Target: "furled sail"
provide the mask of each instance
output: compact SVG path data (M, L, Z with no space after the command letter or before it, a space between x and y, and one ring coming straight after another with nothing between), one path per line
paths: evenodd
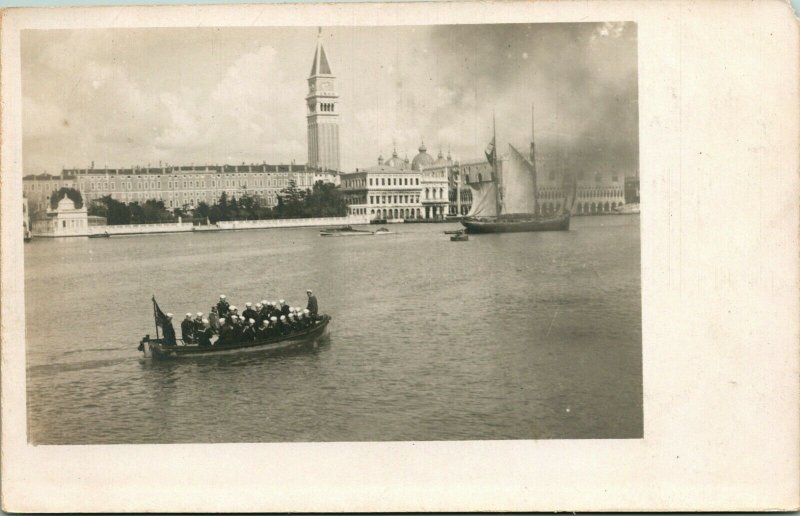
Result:
M530 214L535 213L536 205L536 189L534 169L530 161L509 144L509 157L503 164L502 173L502 179L504 195L503 202L503 214Z
M466 215L469 217L492 217L497 215L496 210L497 202L496 191L497 193L496 184L492 181L480 181L482 182L468 183L472 192L472 204L470 212Z

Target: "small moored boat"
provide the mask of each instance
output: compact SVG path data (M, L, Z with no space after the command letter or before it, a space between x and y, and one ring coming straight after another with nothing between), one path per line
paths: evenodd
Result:
M361 236L369 236L391 234L392 232L387 229L382 227L375 231L363 229L356 229L349 226L344 226L337 228L325 229L320 231L320 236L332 237L330 236L338 237Z
M469 240L469 236L465 233L463 232L459 232L459 233L451 235L450 238L451 241L467 241Z
M88 235L88 238L110 238L110 234L107 232L103 232L105 233L97 233Z

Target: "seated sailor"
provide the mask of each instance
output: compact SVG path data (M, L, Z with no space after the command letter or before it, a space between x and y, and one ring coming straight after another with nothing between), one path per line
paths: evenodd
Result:
M272 337L280 335L279 321L277 316L272 316L270 319L270 323L268 329L268 337Z
M269 334L269 321L266 319L262 320L260 325L257 326L255 331L257 340L262 340L268 338Z
M164 335L163 339L164 345L172 346L176 346L176 337L175 330L173 326L172 321L173 314L167 312L166 316L166 320L162 322L163 335Z
M217 312L217 306L212 306L208 317L209 323L212 329L217 332L219 328L219 316Z
M245 309L242 314L246 321L252 318L255 319L256 313L253 309L252 307L252 303L248 301L245 305Z
M278 328L279 328L281 334L284 335L288 334L291 330L289 326L287 321L287 317L285 315L281 315L279 319L279 324Z
M198 338L199 346L204 347L208 347L212 345L211 339L214 334L213 330L208 320L206 319L202 319L203 328L199 334Z
M289 315L290 311L290 307L289 306L285 304L285 300L281 299L280 301L279 299L279 310L282 315L285 316Z
M224 294L219 296L219 301L217 304L217 310L219 317L226 317L228 314L230 305L226 299L226 297Z
M260 303L256 303L255 308L254 306L255 315L253 318L256 322L256 327L259 327L262 319L261 311L263 305Z
M194 334L196 339L198 339L200 334L205 328L203 322L204 318L202 312L197 312L193 322L194 322L194 326L195 330Z
M185 344L190 344L194 342L194 333L195 329L194 324L191 313L187 313L184 320L181 322L182 339Z
M225 344L231 342L233 329L230 320L221 317L219 321L220 325L219 332L219 337L216 344Z
M270 311L269 302L265 300L262 300L261 304L261 308L259 312L259 317L260 315L261 320L267 320L271 317Z
M231 337L233 341L238 341L241 339L243 327L241 318L236 315L231 315L231 322L232 328Z
M256 340L256 335L255 320L251 318L246 320L247 321L242 331L242 340L247 341L251 341Z

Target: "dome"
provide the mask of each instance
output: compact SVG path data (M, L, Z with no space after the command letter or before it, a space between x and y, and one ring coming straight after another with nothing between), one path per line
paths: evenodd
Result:
M426 148L423 142L419 148L419 153L413 159L411 165L412 170L419 171L422 167L426 167L434 164L434 158L426 152Z
M450 159L445 159L441 150L440 150L437 156L437 160L433 163L438 166L441 165L449 165L450 163Z
M65 193L62 199L58 202L57 207L58 211L69 210L75 210L75 204Z
M397 154L396 150L394 150L390 159L386 160L385 164L391 167L396 168L402 170L406 170L408 167L408 161L400 159Z

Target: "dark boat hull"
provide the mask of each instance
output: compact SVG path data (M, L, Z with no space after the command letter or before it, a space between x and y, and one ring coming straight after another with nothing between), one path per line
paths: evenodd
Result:
M493 219L463 219L461 222L469 234L490 233L525 232L544 231L568 231L570 223L570 214L566 213L561 215L546 218L533 216L529 217L520 217Z
M229 345L215 345L208 347L201 347L196 345L180 346L164 346L161 339L150 339L146 337L140 344L140 349L144 354L144 358L156 360L169 360L257 352L270 353L283 352L311 344L316 345L317 341L327 336L330 317L325 315L315 326L292 334L259 341L242 342Z

